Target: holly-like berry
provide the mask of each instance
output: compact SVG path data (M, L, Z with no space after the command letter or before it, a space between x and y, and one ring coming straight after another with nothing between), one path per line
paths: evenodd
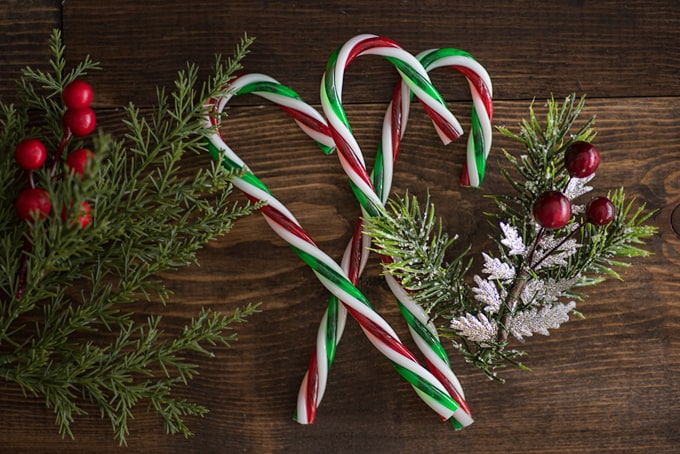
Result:
M82 148L75 150L68 155L66 159L66 165L69 171L73 172L73 173L82 177L84 175L84 171L87 166L88 160L94 158L94 153L88 149Z
M41 167L45 161L47 156L46 148L38 139L28 138L21 141L16 147L14 156L18 166L27 171L33 171Z
M64 87L62 95L65 106L69 109L82 109L90 106L93 98L93 91L91 87L87 82L80 80L75 80Z
M72 225L78 225L81 230L88 226L92 219L91 211L91 207L89 203L85 200L81 203L76 222ZM65 205L61 212L61 218L63 222L66 222L68 215Z
M588 142L582 141L578 141L571 145L566 151L564 157L565 166L569 174L573 177L580 178L584 178L593 174L599 165L600 161L600 154L597 148Z
M538 224L547 229L557 229L566 225L570 219L572 214L571 203L565 195L558 191L549 191L538 197L533 206L533 215Z
M93 110L88 107L77 109L67 109L64 115L63 120L64 125L67 127L74 136L81 137L86 136L93 132L96 126L96 116Z
M606 197L598 197L591 200L586 207L586 217L589 223L599 226L607 225L612 222L616 214L616 210L614 204Z
M23 220L33 220L36 213L40 220L44 218L51 212L51 205L48 193L44 190L39 188L28 188L19 194L15 203L15 209L19 218Z

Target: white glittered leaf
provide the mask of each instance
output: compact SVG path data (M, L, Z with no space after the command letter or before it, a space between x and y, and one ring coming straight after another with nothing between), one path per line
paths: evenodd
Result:
M494 282L482 279L479 275L475 275L474 280L477 286L470 289L474 295L474 298L481 303L485 304L484 311L490 314L496 313L502 305L503 301L501 296L498 292L497 288Z
M489 276L489 279L494 279L502 281L508 281L513 279L516 274L515 268L511 264L503 262L499 259L490 257L487 253L482 253L485 263L482 271Z
M483 313L478 313L476 316L468 313L464 316L452 320L450 326L462 336L470 341L482 343L491 343L495 341L498 330L498 324L494 320L489 321Z
M500 222L500 227L503 233L503 238L500 243L508 248L508 255L522 255L526 254L526 247L523 241L516 228L508 224Z
M573 300L567 304L560 303L552 305L544 306L540 310L535 308L517 313L511 317L507 324L508 331L519 341L523 341L524 337L528 337L536 333L549 336L549 329L555 329L560 328L561 324L569 320L569 312L573 310L576 305Z
M584 178L578 178L572 177L564 191L564 195L570 200L577 198L589 192L593 189L591 186L587 186L587 183L591 181L595 175L594 173Z
M531 279L525 286L520 296L524 305L548 305L553 303L563 296L564 292L570 289L577 284L578 278L556 280L549 277L549 279Z
M550 245L549 247L542 246L537 258L534 262L534 268L537 270L554 266L563 266L568 264L568 259L576 253L580 245L573 237L566 240L554 239L555 246ZM558 249L551 250L556 247Z

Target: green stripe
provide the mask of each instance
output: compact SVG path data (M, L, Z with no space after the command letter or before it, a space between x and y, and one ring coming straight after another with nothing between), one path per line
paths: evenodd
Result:
M467 52L459 49L451 48L442 48L440 49L436 49L429 53L421 56L420 61L421 63L426 69L436 61L448 57L457 56L461 56L470 58L474 60L473 56Z
M471 118L472 130L472 134L474 145L475 162L476 162L480 185L484 176L486 165L486 159L484 150L485 146L484 142L484 138L480 121L474 105L473 104Z
M374 163L374 167L371 176L371 180L373 183L375 191L381 201L383 200L385 195L384 178L383 151L382 140L378 147Z
M426 341L426 342L433 352L449 366L450 366L449 360L446 352L436 336L434 336L428 328L419 320L399 301L399 307L402 314L408 325L414 329L420 338Z
M338 311L339 299L334 295L332 295L329 300L327 310L326 337L326 356L329 367L333 363L336 352L336 349L338 341L337 333L338 325Z
M376 206L377 205L350 180L350 184L351 188L360 204L365 210L367 215L373 217L381 216L382 215L380 207Z
M302 100L300 96L293 90L281 84L268 81L258 81L246 85L237 91L236 95L238 95L256 92L264 92L282 95L282 96L298 100Z
M271 195L271 192L267 186L251 172L246 168L234 162L227 157L222 155L222 150L218 149L210 140L207 141L209 153L213 159L217 161L222 157L221 164L226 170L236 173L240 179L251 185L256 187Z
M326 264L315 257L296 247L291 245L292 248L296 253L306 264L319 273L352 297L360 301L369 308L373 309L370 303L364 295L344 276L338 273Z
M411 384L432 398L446 408L455 411L460 407L448 394L444 393L439 389L435 387L410 370L403 367L393 362L393 365L398 372Z
M441 95L436 89L424 76L409 65L402 61L393 57L386 57L404 76L407 79L420 88L433 98L443 105L445 105L445 101Z
M351 134L352 132L351 126L350 126L345 112L338 97L338 93L334 75L332 69L325 73L325 81L324 88L321 92L322 101L325 100L327 105L330 106L334 114L349 130Z

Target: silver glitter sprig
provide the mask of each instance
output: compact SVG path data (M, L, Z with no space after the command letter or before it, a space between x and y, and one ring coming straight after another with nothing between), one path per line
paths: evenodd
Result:
M385 266L384 270L401 281L410 294L439 324L439 333L453 338L453 345L464 354L466 360L494 379L501 380L496 370L509 364L525 367L518 360L525 352L511 348L512 344L536 335L548 335L576 314L576 302L584 297L577 293L578 287L602 282L605 275L620 277L611 267L621 265L624 258L648 255L646 251L636 247L657 230L644 224L651 214L643 214L644 206L632 211L632 202L626 202L623 189L608 194L616 212L614 219L606 225L595 225L584 220L585 205L578 205L577 200L592 191L592 175L581 179L573 176L566 170L565 151L576 142L590 142L594 137L593 118L575 132L571 130L584 104L571 95L561 105L552 99L548 101L545 127L537 120L532 106L529 119L521 121L519 134L498 127L501 133L525 146L527 152L516 157L504 150L504 154L512 166L500 170L516 193L493 196L498 208L495 218L497 251L483 251L481 272L467 277L470 261L464 252L454 257L445 250L454 243L442 228L443 221L437 222L428 198L427 210L421 210L415 197L391 200L383 216L367 219L367 231L373 238L376 251L400 259ZM537 223L532 208L539 197L549 191L561 192L571 206L571 217L560 228L548 228Z

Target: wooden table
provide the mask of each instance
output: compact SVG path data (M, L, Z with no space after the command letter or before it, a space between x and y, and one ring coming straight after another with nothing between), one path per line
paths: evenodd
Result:
M538 110L552 93L559 99L573 92L589 96L584 115L597 115L597 143L604 155L596 186L601 192L624 185L628 193L660 211L650 220L660 231L647 245L655 254L622 271L624 282L609 281L589 291L589 298L579 307L587 318L567 324L548 337L536 336L524 344L532 371L506 370L507 384L494 383L450 353L477 422L458 433L431 413L369 343L353 321L348 324L315 425L302 427L291 419L298 388L328 293L259 215L240 220L233 231L200 253L201 266L162 276L176 293L164 312L169 327L182 325L203 306L225 311L261 300L263 311L239 329L240 340L233 349L219 350L216 360L201 362L201 376L183 393L212 409L208 417L189 421L196 435L190 439L166 436L157 417L139 407L129 438L130 452L369 452L504 452L680 452L680 312L678 274L680 258L680 215L673 230L671 213L680 202L680 9L674 0L569 2L356 1L346 2L205 0L99 1L9 0L0 5L0 97L11 99L18 70L26 65L45 67L49 30L61 27L71 62L90 54L105 70L90 77L96 91L96 109L103 125L115 125L128 100L144 108L154 100L155 86L168 86L188 60L208 68L216 52L229 56L244 31L257 39L244 64L249 72L265 72L296 89L305 99L317 105L320 76L333 49L360 32L390 37L412 52L434 47L457 47L469 51L487 68L494 82L495 124L515 128L535 97ZM258 98L243 96L234 102L224 127L231 144L294 213L323 250L339 260L358 210L336 157L323 157L279 110ZM463 162L464 140L443 149L422 112L414 107L395 178L395 192L424 195L428 188L448 231L457 233L478 252L489 245L482 212L492 208L484 193L507 190L497 168L501 148L516 147L496 133L483 191L461 189L456 182ZM58 437L52 414L39 399L24 398L15 386L0 383L0 452L110 452L118 449L107 423L94 414L77 420L75 441ZM363 57L349 67L344 94L350 120L364 150L375 150L382 115L396 76L383 59ZM374 258L358 286L405 339L408 335L383 279ZM462 79L443 71L432 76L455 112L468 112L470 95Z

